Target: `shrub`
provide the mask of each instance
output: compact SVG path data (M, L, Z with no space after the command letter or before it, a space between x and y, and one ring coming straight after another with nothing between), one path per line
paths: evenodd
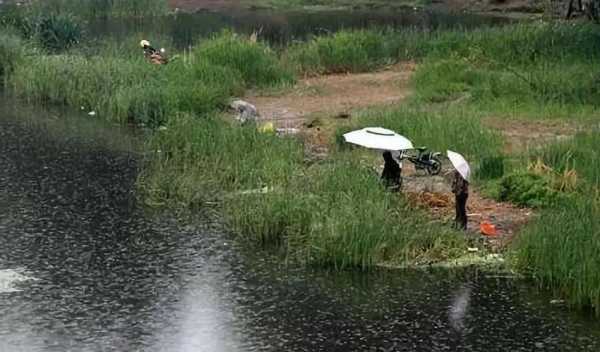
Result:
M82 37L82 29L76 18L69 14L52 14L40 17L37 23L36 35L41 44L47 49L54 51L60 51L65 50L79 43Z
M509 201L521 206L536 207L545 207L554 204L560 199L561 195L553 188L551 179L537 174L522 172L517 172L506 176L500 181L499 200L504 201Z

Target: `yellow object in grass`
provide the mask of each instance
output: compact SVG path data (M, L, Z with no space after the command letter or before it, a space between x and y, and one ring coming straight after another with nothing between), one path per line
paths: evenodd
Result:
M259 131L263 133L273 133L275 130L274 126L272 122L268 122L259 127Z

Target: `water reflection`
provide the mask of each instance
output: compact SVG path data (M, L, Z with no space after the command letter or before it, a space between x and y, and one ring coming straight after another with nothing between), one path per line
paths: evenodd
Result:
M260 29L261 37L273 44L286 44L294 40L302 40L311 35L331 33L343 29L361 29L374 27L435 29L444 28L470 28L485 25L500 25L509 22L506 18L428 11L404 11L400 12L380 11L328 11L308 12L304 11L286 12L233 10L226 13L212 13L182 14L147 20L112 20L92 21L89 25L89 34L97 38L114 37L120 39L127 38L134 33L153 38L170 37L176 46L183 47L194 43L197 39L225 29L230 29L249 34Z
M16 283L21 292L0 293L0 351L372 351L512 351L551 350L596 351L600 348L599 323L547 303L553 298L521 282L478 275L474 272L413 271L331 272L283 265L280 260L265 253L237 245L219 225L209 221L181 223L168 214L147 214L135 200L135 180L139 166L139 154L124 141L132 139L128 131L83 118L47 119L47 112L37 112L38 123L13 116L15 111L0 104L0 199L0 270L21 267L39 280Z
M471 293L472 289L468 284L463 284L457 292L453 298L452 303L449 310L449 321L452 328L458 332L462 332L465 330L466 326L465 320L469 306Z

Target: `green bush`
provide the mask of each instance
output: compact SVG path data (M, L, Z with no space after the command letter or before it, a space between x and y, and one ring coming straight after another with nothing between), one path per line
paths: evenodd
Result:
M249 86L264 86L275 85L294 82L294 77L292 73L283 68L276 55L265 45L261 43L249 40L249 38L229 32L223 32L213 38L202 43L194 50L194 61L205 61L214 65L219 65L240 72L243 79Z
M82 28L75 17L69 14L50 14L50 15L39 17L36 27L36 33L38 41L47 49L53 51L63 51L79 43L82 37Z
M523 172L517 172L506 176L500 181L499 200L504 201L509 201L521 206L536 207L546 207L555 204L561 198L561 194L552 187L552 182L549 178L535 174Z

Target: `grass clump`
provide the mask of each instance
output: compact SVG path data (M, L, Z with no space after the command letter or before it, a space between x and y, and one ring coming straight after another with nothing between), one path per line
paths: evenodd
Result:
M564 175L573 170L591 185L600 185L600 132L596 132L580 133L567 141L551 144L538 151L534 151L532 157L541 159L547 165L553 168L559 174Z
M27 40L32 40L37 42L45 49L52 52L64 51L78 44L83 39L83 27L81 21L76 17L68 13L59 13L39 11L34 11L23 5L24 9L18 8L15 10L3 10L0 14L0 26L8 30L13 30L18 33Z
M329 36L317 37L310 41L290 47L285 54L285 59L289 66L293 67L297 72L308 74L359 72L367 71L380 66L384 63L392 61L385 45L383 34L375 31L362 30L364 31L341 31Z
M503 177L499 183L499 187L497 197L500 201L507 201L521 206L532 207L546 207L555 204L560 198L560 194L552 185L552 180L542 175L528 172L516 172Z
M195 49L194 54L198 60L204 60L215 65L220 65L239 72L246 83L251 86L260 86L258 87L270 86L288 83L293 83L295 79L292 73L287 70L282 66L274 52L267 46L259 42L253 41L246 37L231 32L225 31L211 39L202 43Z
M0 33L0 79L6 79L8 75L12 73L14 69L24 61L27 54L27 50L24 42L17 36L10 33Z
M521 233L516 243L515 265L521 270L529 273L544 285L557 291L560 295L568 297L571 304L578 306L592 307L596 313L600 315L600 273L598 269L600 265L600 257L598 253L600 249L600 199L597 195L589 194L567 203L563 203L542 213L540 219L536 221Z
M475 171L475 175L477 179L482 180L491 180L498 179L504 176L505 172L506 157L502 153L497 155L489 156L482 157L478 167Z
M272 134L261 133L251 126L241 128L232 126L227 122L217 117L196 118L188 113L169 120L165 131L156 132L149 142L149 150L159 151L145 175L142 182L150 197L151 202L155 204L166 204L171 202L188 206L199 205L202 201L221 199L230 193L239 191L260 189L264 187L281 188L299 171L303 156L303 145L294 139L282 139Z

